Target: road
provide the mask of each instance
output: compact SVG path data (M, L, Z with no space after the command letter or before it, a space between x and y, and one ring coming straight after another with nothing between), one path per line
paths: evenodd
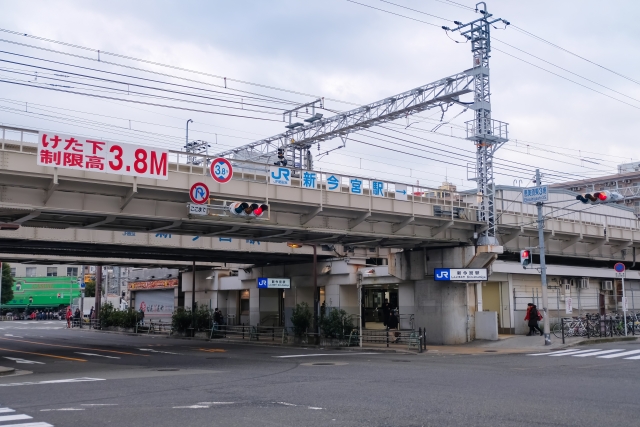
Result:
M0 365L19 369L21 375L0 377L0 427L93 426L181 427L198 426L563 426L637 425L638 395L640 388L640 342L611 343L577 348L570 352L537 355L513 354L446 355L437 353L409 354L311 349L233 344L151 336L135 336L65 328L61 321L0 322Z

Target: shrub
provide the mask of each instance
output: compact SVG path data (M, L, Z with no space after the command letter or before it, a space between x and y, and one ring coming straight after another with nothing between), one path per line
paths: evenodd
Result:
M181 307L178 307L172 315L172 325L173 329L179 332L185 332L191 325L193 320L191 311Z
M307 330L311 326L312 320L312 313L307 302L302 302L304 303L297 304L293 312L290 320L292 321L295 336L302 336Z
M320 320L320 327L324 336L327 338L336 338L341 339L350 334L354 327L352 320L344 310L340 309L334 309L329 311L329 315L323 316Z
M110 301L101 306L100 315L101 323L103 327L111 327L134 328L138 320L138 315L136 311L132 309L129 309L124 311L116 310Z

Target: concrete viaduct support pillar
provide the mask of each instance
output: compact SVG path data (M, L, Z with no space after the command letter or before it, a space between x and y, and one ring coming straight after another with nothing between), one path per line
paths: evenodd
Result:
M468 330L473 324L473 318L476 307L476 300L468 297L467 283L433 281L434 268L484 268L490 266L496 256L492 253L487 253L485 249L480 249L476 254L476 247L470 246L448 248L415 250L392 254L390 258L389 269L390 274L400 279L414 281L414 300L415 328L426 328L426 339L429 344L449 345L465 343L474 336L473 331Z

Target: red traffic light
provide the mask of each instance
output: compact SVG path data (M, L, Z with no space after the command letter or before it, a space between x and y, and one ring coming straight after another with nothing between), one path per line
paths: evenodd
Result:
M521 257L524 258L529 258L530 256L530 251L526 250L522 250L524 251L521 251Z
M603 192L596 193L596 194L599 200L603 201L607 200L608 197L606 193L604 192Z

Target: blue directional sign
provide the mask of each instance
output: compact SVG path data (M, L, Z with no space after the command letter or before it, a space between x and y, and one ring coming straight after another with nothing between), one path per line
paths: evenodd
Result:
M527 188L523 189L523 203L534 204L536 203L548 201L548 186L538 186L540 187Z
M258 289L290 289L290 278L265 278L261 277L257 279L257 285Z
M486 268L472 269L444 268L434 268L434 281L460 281L464 282L473 281L488 281L488 272Z

